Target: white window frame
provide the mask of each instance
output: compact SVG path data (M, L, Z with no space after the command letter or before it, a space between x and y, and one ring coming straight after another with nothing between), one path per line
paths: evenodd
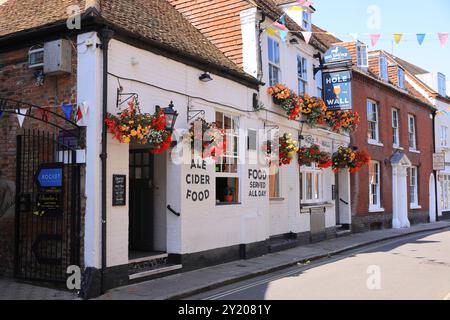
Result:
M417 139L416 124L416 120L414 115L408 114L408 133L409 149L412 150L417 151Z
M369 166L369 211L375 212L378 211L382 211L381 202L381 166L379 161L370 161Z
M322 98L323 94L323 78L322 71L320 70L316 73L315 77L317 89L317 97Z
M411 166L409 172L409 177L410 197L410 206L411 208L415 208L419 207L418 194L418 168L414 166Z
M224 129L225 125L225 118L230 118L232 130L226 129L225 132L227 144L227 149L223 155L216 160L216 165L220 165L223 164L223 158L234 159L228 163L236 163L236 172L229 172L217 171L217 167L215 173L215 178L237 178L237 183L238 189L236 193L237 201L230 204L233 205L240 204L242 201L241 172L239 164L242 152L240 142L241 144L240 131L239 129L240 125L240 120L239 116L217 110L215 116L217 125L217 118L218 114L222 114L222 127L219 126L220 129ZM228 203L216 203L217 204L222 205ZM234 150L236 145L236 153ZM235 143L235 137L237 141Z
M392 108L392 119L393 139L393 147L396 148L400 147L400 136L399 131L400 133L399 122L399 110L395 108Z
M445 147L447 147L448 143L447 144L448 136L448 128L447 126L441 125L440 128L440 146Z
M380 74L380 78L385 81L388 81L389 78L388 73L388 65L387 58L383 55L381 54L379 58L379 64Z
M440 189L440 206L442 211L449 211L450 209L450 175L448 174L441 174L439 175Z
M445 75L441 73L437 73L438 92L441 96L445 97L447 96L446 89L446 77Z
M300 194L300 200L302 204L311 204L322 203L324 202L323 181L323 170L319 168L314 164L310 166L302 166L300 170L300 188L301 186ZM307 176L311 176L311 195L309 196L309 192Z
M308 60L304 57L298 53L297 58L297 69L298 89L298 94L301 95L308 93ZM302 86L303 90L299 90Z
M398 81L398 85L400 88L405 89L405 74L403 69L399 67L398 66L397 73Z
M362 68L368 68L368 47L366 44L362 43L358 43L356 46L357 56L357 67Z
M373 144L380 144L379 127L379 107L377 102L373 100L369 99L367 99L367 111L368 133L368 143ZM375 120L369 120L373 117L369 117L369 105L372 109L375 105L375 112L373 112L373 108L370 114L375 116ZM373 123L375 131L374 132L375 136L372 136L372 131L371 124ZM370 136L369 134L370 131Z
M311 31L311 13L306 10L303 10L302 15L302 28L306 31Z
M267 41L268 49L268 63L269 73L268 71L269 79L269 85L274 85L277 83L281 83L282 81L281 66L281 54L280 56L281 50L280 43L272 37L268 37L268 43ZM278 79L274 79L274 71L272 70L276 70L278 75Z

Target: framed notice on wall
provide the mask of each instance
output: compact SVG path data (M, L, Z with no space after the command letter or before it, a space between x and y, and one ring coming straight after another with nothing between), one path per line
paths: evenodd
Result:
M112 198L112 205L115 206L125 206L126 204L126 175L113 175L113 179Z

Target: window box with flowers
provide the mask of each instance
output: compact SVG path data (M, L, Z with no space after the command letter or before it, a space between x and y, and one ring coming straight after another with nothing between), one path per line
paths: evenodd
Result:
M141 113L137 99L133 98L128 103L128 107L124 110L115 115L108 113L105 122L109 133L113 134L115 139L122 143L133 143L149 145L149 152L156 154L164 153L170 147L172 140L172 132L166 129L166 116L162 110L158 110L153 114L145 113Z

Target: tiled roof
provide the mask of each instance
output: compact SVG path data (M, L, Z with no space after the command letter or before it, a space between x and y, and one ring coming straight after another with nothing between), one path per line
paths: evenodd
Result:
M430 72L417 66L396 56L392 56L393 59L404 68L412 74L415 75L417 75L429 73Z
M100 10L100 16L110 24L118 28L134 34L139 38L157 43L172 51L202 62L207 67L211 66L221 71L227 72L253 83L255 79L246 74L243 70L230 60L165 0L37 0L8 0L4 5L0 6L0 24L2 28L0 32L0 40L4 36L27 30L41 27L49 24L64 23L67 18L66 8L71 5L78 5L84 11L87 2L88 5L97 3Z

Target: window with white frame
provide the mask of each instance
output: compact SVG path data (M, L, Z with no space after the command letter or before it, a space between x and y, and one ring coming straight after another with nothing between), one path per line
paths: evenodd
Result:
M441 210L444 211L449 211L450 209L450 175L446 174L442 174L439 176L440 190L440 202Z
M380 74L380 78L383 80L388 81L388 65L386 57L384 55L380 55L379 60Z
M370 161L369 166L369 209L372 210L380 209L381 208L380 189L380 162L376 161Z
M367 100L367 109L368 131L368 138L369 142L373 142L375 143L379 142L379 132L378 111L378 106L376 102L371 100Z
M317 97L318 97L322 98L323 94L323 85L322 81L323 81L322 75L322 71L318 71L315 76L316 83L317 89Z
M311 31L311 13L305 10L303 10L302 19L302 26L305 31Z
M446 78L444 74L440 73L437 74L438 80L438 92L441 96L445 97L447 96L446 91Z
M410 167L410 180L409 178L410 184L409 182L410 188L410 203L411 207L418 206L418 171L417 167L412 166L414 167Z
M393 145L394 147L398 147L400 146L399 127L399 113L397 109L393 108L392 111L392 120L393 138Z
M356 47L357 53L357 67L363 68L367 68L368 66L368 58L367 45L363 44L364 43L359 42Z
M444 147L448 146L447 145L448 135L448 127L446 126L441 126L440 129L440 145Z
M323 171L319 168L317 168L314 163L312 166L302 166L300 174L300 199L302 203L318 203L323 202Z
M220 112L216 112L216 124L218 128L225 130L225 136L226 150L222 156L216 161L216 204L224 204L239 203L240 199L239 176L238 163L240 154L239 137L239 117Z
M298 87L298 94L301 95L307 93L307 59L299 55L297 57L297 67Z
M404 70L402 68L398 67L397 70L398 82L398 86L403 89L405 89L405 77Z
M270 85L274 85L281 82L281 77L280 54L280 47L279 42L270 37L268 39L268 49L269 71L269 81Z
M417 149L416 136L416 125L415 116L410 114L408 116L408 125L409 141L409 145L410 149L416 150Z

